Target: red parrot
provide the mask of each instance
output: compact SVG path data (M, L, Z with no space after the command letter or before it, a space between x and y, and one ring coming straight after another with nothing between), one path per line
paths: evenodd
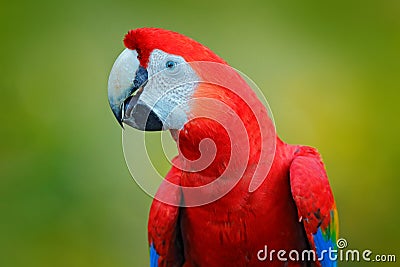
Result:
M148 237L150 252L150 266L156 267L167 266L201 267L228 266L336 266L337 262L334 256L338 234L338 216L333 196L322 160L316 149L306 146L286 144L276 135L274 125L265 107L242 76L208 48L190 38L175 32L156 28L139 28L128 32L123 41L126 47L114 64L109 79L108 97L111 108L117 120L139 130L150 131L169 130L177 144L179 152L171 169L160 186L151 206L148 225Z

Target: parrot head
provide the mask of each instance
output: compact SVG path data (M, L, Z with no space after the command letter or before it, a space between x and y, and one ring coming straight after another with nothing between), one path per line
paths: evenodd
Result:
M209 49L192 39L178 33L158 28L140 28L127 32L124 41L126 48L117 58L110 73L108 85L108 98L111 109L120 125L124 123L134 128L146 131L177 130L181 129L189 119L191 108L189 102L194 96L201 78L198 71L189 63L194 62L212 62L227 65L224 61Z
M267 110L250 86L239 72L232 68L222 59L205 46L190 38L175 32L156 28L139 28L128 32L124 39L125 50L118 56L112 68L108 83L108 100L113 113L121 126L125 124L143 131L154 131L169 130L178 145L179 151L188 161L182 160L183 164L190 165L190 171L199 170L211 176L223 173L233 165L236 169L231 174L237 173L238 166L258 162L259 158L268 159L264 162L272 162L275 146L275 128Z

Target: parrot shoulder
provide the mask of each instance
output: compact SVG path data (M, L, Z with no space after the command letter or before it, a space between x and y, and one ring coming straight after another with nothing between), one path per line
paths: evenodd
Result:
M304 146L300 146L296 149L295 156L290 167L290 182L292 195L298 210L298 216L299 222L302 222L311 248L316 254L318 265L323 267L336 266L336 261L332 261L328 255L328 251L337 249L338 227L338 217L333 195L329 183L325 168L320 156L316 149Z

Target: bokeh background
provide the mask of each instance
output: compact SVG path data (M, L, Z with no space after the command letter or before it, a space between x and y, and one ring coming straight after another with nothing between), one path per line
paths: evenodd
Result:
M340 216L341 236L347 239L350 248L369 249L377 253L400 255L399 175L400 55L400 1L355 1L242 1L238 3L231 1L77 1L2 1L0 5L0 144L0 266L8 267L25 266L146 266L148 262L147 235L147 214L151 200L133 181L125 164L121 144L121 130L114 119L107 102L107 78L114 60L123 48L122 37L129 29L146 26L162 27L180 32L202 42L254 80L265 93L274 115L279 135L287 142L314 145L322 153L336 198ZM341 263L340 266L364 266L366 263ZM397 266L389 263L370 263L369 266Z

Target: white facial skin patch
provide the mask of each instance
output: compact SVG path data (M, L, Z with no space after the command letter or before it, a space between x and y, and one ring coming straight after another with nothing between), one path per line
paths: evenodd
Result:
M147 69L148 73L148 81L144 87L144 89L138 100L138 104L145 104L157 115L162 122L164 130L181 129L187 121L187 115L189 111L189 102L200 79L190 65L182 57L166 53L162 50L154 49L150 56Z

